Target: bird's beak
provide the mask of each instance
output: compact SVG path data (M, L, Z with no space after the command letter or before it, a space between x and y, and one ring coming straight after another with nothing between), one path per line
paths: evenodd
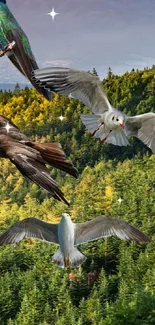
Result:
M126 124L122 123L120 125L123 129L125 125Z

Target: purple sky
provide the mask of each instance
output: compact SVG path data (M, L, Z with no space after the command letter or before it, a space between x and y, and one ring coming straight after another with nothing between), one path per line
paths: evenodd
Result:
M147 66L151 67L155 62L155 39L154 35L155 27L155 0L71 0L8 0L7 2L9 7L29 38L33 52L40 66L48 66L52 65L61 66L66 66L79 69L91 70L94 66L102 79L106 75L109 65L114 73L121 74L128 70L135 68L140 69ZM8 61L8 58L0 58L0 67L1 71L0 78L0 82L27 82ZM55 17L54 23L51 17L45 14L51 11L53 7L60 14Z

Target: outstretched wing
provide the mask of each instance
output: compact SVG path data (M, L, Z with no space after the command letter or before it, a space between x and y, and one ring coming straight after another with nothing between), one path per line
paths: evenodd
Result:
M148 113L127 118L127 121L124 129L127 136L134 136L138 138L146 145L151 149L154 154L155 154L155 114L150 112L151 113Z
M12 244L17 243L23 239L24 238L31 238L49 242L56 244L58 244L57 225L55 224L50 224L40 220L40 219L35 218L31 217L33 218L28 218L18 222L1 235L0 236L0 246L8 244Z
M61 198L68 206L69 204L65 198L63 193L59 188L57 184L51 177L49 171L46 167L44 162L39 152L25 145L13 142L12 144L10 141L10 146L6 152L7 155L13 164L15 164L18 169L22 174L23 176L27 178L31 181L47 191L48 193L56 199L60 201L61 201Z
M111 106L108 100L103 88L103 84L96 75L92 74L88 72L76 70L65 68L55 67L57 68L46 68L33 71L34 76L37 82L42 86L56 93L63 94L71 95L75 98L81 100L90 110L96 114L102 114L111 108Z
M115 235L121 239L128 240L132 240L138 242L149 242L151 241L149 237L145 234L136 228L130 225L126 222L118 219L114 219L111 217L102 215L90 221L83 223L79 224L75 224L75 245L79 245L88 242L104 237L108 237L114 235Z

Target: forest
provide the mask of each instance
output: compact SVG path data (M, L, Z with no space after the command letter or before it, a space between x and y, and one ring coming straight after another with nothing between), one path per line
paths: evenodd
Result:
M70 208L50 197L36 185L26 181L11 162L6 159L0 159L0 234L17 221L33 216L52 223L58 223L64 211L70 213L74 222L83 222L104 214L123 219L147 234L153 240L147 244L122 241L116 237L110 237L82 245L79 249L87 258L86 262L78 268L59 268L51 261L51 257L56 251L58 247L45 242L26 239L17 244L0 247L0 325L134 325L155 325L155 157L143 143L133 137L129 139L131 146L125 147L119 147L108 144L102 144L87 131L81 121L80 114L90 112L80 101L65 96L53 95L53 99L50 103L33 89L26 88L22 90L17 84L14 91L0 91L0 113L10 119L27 135L36 141L45 142L60 142L67 157L73 161L79 172L79 178L75 179L61 171L51 168L51 174L64 192L65 196L70 203ZM155 66L149 68L128 72L121 76L114 75L110 68L103 84L111 104L129 115L141 114L150 111L155 112ZM64 115L64 120L60 122L59 115ZM97 73L94 68L92 73Z

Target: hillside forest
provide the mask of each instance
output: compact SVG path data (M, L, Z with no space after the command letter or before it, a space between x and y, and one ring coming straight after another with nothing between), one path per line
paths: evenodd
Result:
M104 214L123 219L147 234L153 241L145 245L123 241L116 237L102 239L83 245L79 249L87 258L86 262L78 268L71 268L65 269L59 268L50 260L58 247L45 242L26 239L17 244L0 247L0 325L134 325L155 325L155 157L143 143L134 138L130 138L131 147L119 147L107 144L102 144L87 131L81 121L80 114L90 112L80 101L65 96L53 95L53 101L49 102L41 96L33 89L26 88L22 90L17 84L14 91L0 91L0 113L11 119L25 134L35 141L46 142L60 142L67 158L72 160L79 171L79 178L75 179L61 171L51 169L51 174L63 191L70 204L70 208L50 197L36 185L26 181L11 162L6 159L0 159L0 234L17 221L33 216L52 223L58 223L64 211L70 213L74 222L83 222ZM103 84L112 105L130 115L140 114L151 111L155 113L155 67L148 69L126 72L123 76L114 75L110 68ZM64 115L64 120L60 122L59 115Z

